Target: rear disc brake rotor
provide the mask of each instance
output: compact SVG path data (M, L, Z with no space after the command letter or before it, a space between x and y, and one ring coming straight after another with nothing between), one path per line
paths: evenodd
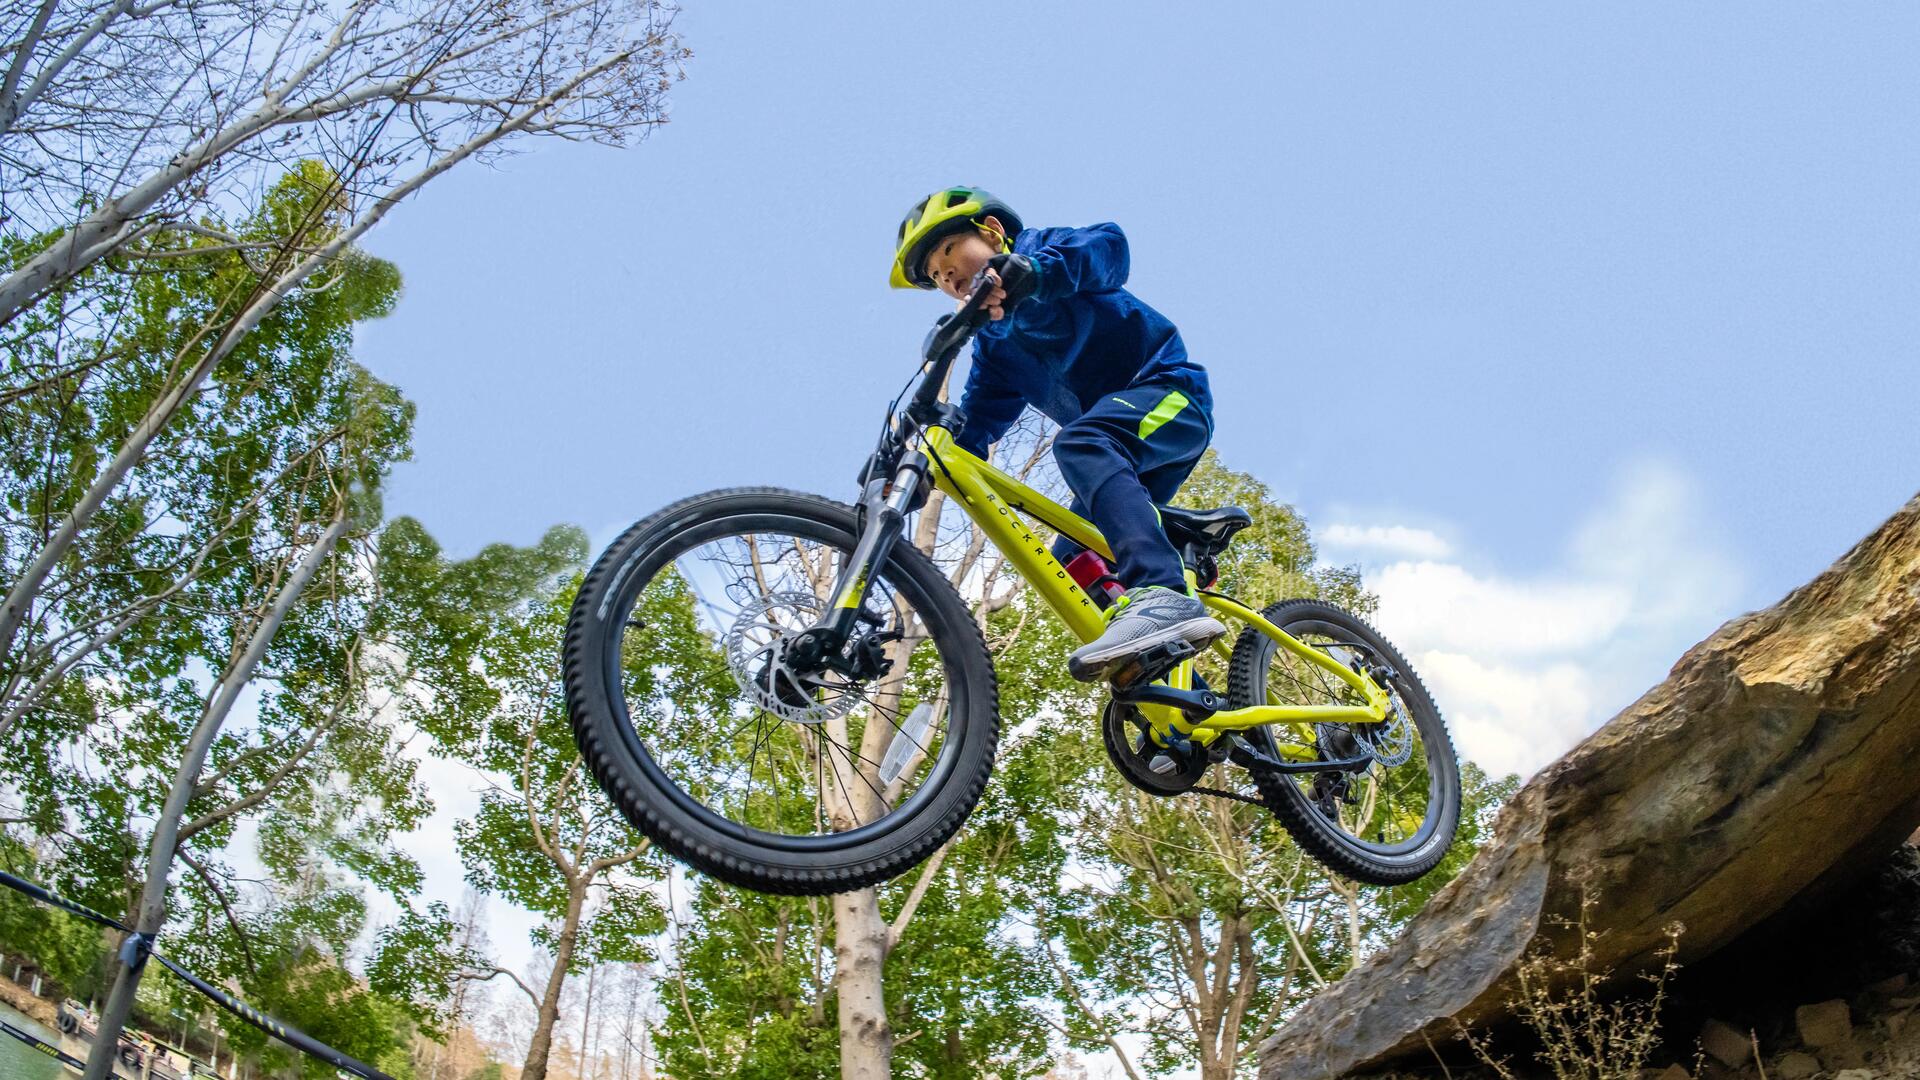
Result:
M1414 733L1405 707L1391 681L1382 684L1389 696L1387 714L1381 721L1372 723L1324 723L1316 725L1322 755L1328 759L1345 759L1364 752L1381 765L1391 768L1404 764L1411 757L1414 747ZM1371 652L1350 644L1338 643L1320 647L1330 656L1356 671L1365 671Z

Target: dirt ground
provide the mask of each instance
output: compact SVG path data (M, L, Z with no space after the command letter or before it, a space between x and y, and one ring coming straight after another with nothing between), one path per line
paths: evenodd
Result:
M17 985L7 978L0 978L0 1000L34 1020L51 1028L55 1025L56 1007L55 1003L35 996L25 987Z

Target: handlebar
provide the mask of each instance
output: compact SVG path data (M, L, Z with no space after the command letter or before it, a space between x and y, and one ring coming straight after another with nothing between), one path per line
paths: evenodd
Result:
M992 290L992 281L984 271L973 279L970 298L959 310L941 317L930 331L923 345L923 362L927 372L909 407L908 415L919 420L935 405L952 363L960 351L980 328L990 321L986 301Z

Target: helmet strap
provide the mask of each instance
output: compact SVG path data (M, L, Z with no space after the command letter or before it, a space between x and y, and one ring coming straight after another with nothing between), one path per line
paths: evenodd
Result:
M1013 249L1012 239L1003 231L990 227L982 222L974 221L975 226L989 243L995 245L1000 253L1004 254L1011 253Z

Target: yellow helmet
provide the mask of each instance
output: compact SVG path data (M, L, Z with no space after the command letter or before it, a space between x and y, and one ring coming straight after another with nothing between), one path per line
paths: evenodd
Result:
M1011 239L1023 228L1020 219L1005 202L984 189L969 187L952 187L937 191L912 206L901 223L897 236L897 249L890 280L893 287L930 289L935 286L924 270L925 259L934 242L976 223L989 214L1002 223L1004 235L1003 250L1011 250Z

